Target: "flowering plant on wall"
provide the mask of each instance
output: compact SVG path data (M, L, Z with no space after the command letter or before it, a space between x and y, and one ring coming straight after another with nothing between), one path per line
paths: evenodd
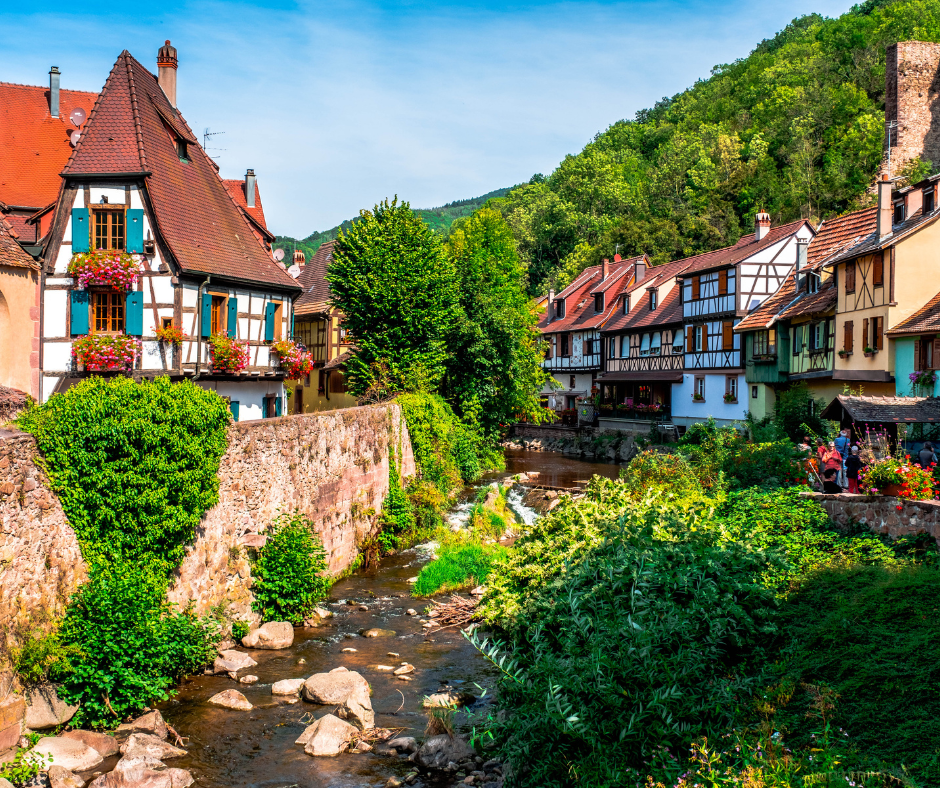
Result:
M136 338L120 335L91 334L77 338L72 345L72 356L88 371L127 371L134 368L135 362L141 350L141 342Z
M889 457L869 465L860 471L859 485L862 490L870 494L884 494L912 500L929 500L934 498L932 472L910 462L909 454L902 459Z
M909 380L911 381L913 389L914 388L933 386L936 381L936 373L932 370L928 369L926 370L916 371L909 374Z
M156 329L155 334L158 340L172 345L180 346L184 340L188 338L182 329L170 325L161 327Z
M248 366L249 352L247 345L220 333L212 335L209 339L211 364L214 371L236 373L242 371Z
M106 250L105 249L73 254L68 266L68 273L77 278L79 288L83 289L91 285L111 286L117 289L128 290L132 289L136 282L140 272L139 263L132 255L120 250Z
M282 340L271 345L271 350L278 354L285 372L285 377L290 380L296 380L306 376L313 370L314 365L312 355L300 346L288 340Z

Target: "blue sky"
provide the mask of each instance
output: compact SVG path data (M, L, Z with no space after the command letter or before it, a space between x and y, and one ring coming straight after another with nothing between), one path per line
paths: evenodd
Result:
M416 207L431 207L527 180L534 172L550 173L566 154L575 153L599 131L708 75L713 65L738 59L797 16L815 11L831 17L849 9L849 0L732 0L722 3L677 0L609 2L544 2L469 0L460 3L371 0L232 2L145 0L121 4L74 0L62 3L6 3L0 10L0 81L45 85L50 64L62 69L62 87L99 91L117 55L125 48L155 71L156 50L168 37L179 50L178 105L194 131L225 131L212 142L224 177L239 177L251 166L259 177L268 225L275 232L302 237L314 230L324 230L395 193Z

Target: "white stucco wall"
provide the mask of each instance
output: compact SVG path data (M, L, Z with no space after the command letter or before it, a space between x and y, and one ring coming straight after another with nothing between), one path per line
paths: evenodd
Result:
M719 424L727 424L744 419L748 408L748 391L743 373L736 376L738 380L738 402L733 404L725 403L723 399L726 389L726 373L700 373L705 379L705 402L693 402L695 373L684 373L682 382L672 384L672 422L677 425L687 427L698 422L705 422L711 415Z

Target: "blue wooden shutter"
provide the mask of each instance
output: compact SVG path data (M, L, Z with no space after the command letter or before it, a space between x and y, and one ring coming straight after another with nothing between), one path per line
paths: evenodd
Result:
M205 339L211 335L212 301L212 295L205 292L202 296L201 313L201 334Z
M232 400L229 404L230 404L230 411L232 415L234 421L238 422L239 418L240 402Z
M128 209L126 213L127 231L126 235L127 241L126 251L130 253L143 253L143 209Z
M73 335L83 335L89 333L89 295L87 290L70 290L70 333Z
M275 417L280 417L282 414L282 400L280 396L276 396L274 399L274 413Z
M227 335L231 338L237 338L238 318L238 306L237 297L233 296L228 299L227 306Z
M90 230L89 229L89 212L87 208L72 208L72 253L83 253L89 251Z
M126 335L139 336L143 335L143 293L136 291L129 291L126 296L125 331Z
M265 341L273 341L275 328L275 314L277 305L273 303L267 303L265 310Z

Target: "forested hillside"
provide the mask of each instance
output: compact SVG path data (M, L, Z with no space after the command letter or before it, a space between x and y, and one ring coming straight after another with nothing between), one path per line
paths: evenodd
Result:
M714 67L710 77L597 135L579 154L568 156L548 178L537 175L504 198L493 201L510 223L529 271L529 287L532 295L569 282L582 268L618 251L625 256L646 251L657 264L733 243L743 234L753 230L753 214L765 208L776 224L805 216L817 220L865 205L869 200L866 190L879 168L883 142L885 46L900 40L940 41L940 0L869 0L834 20L812 15L797 19L775 37L760 43L746 59Z
M510 188L501 188L493 191L479 197L455 201L439 207L427 209L418 209L414 211L430 228L442 235L446 235L454 221L459 218L468 217L485 204L488 200L502 197L509 193ZM340 229L348 230L359 217L322 232L315 231L301 241L288 236L276 236L275 247L283 248L287 254L288 262L293 249L301 248L309 260L321 244L336 238Z

